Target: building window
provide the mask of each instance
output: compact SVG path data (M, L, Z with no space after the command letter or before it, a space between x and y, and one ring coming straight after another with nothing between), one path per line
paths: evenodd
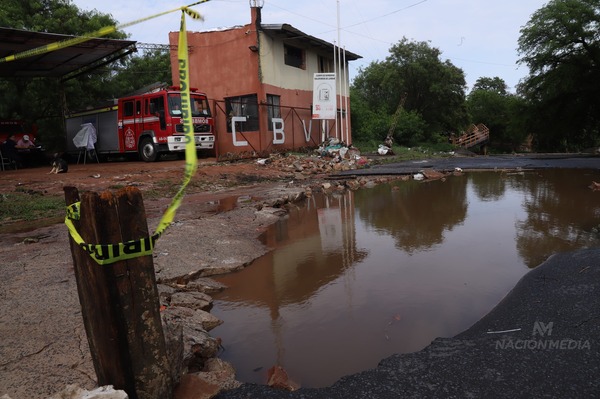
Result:
M233 117L246 117L246 122L240 122L239 126L236 125L236 130L247 131L255 131L259 130L258 106L257 95L255 94L245 96L226 98L226 110L228 117L227 131L232 132L230 118Z
M271 131L273 130L273 126L272 119L275 118L281 118L280 101L280 96L267 94L268 118L268 130Z
M333 61L332 59L323 56L319 56L318 59L319 64L318 67L319 73L325 73L334 72Z
M284 44L284 60L285 64L296 68L305 69L305 57L304 50Z

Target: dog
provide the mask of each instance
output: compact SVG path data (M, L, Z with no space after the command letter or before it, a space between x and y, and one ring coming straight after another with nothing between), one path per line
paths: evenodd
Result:
M66 161L64 159L60 158L59 154L55 154L54 158L52 162L52 170L48 173L50 174L67 173L68 171L68 165Z

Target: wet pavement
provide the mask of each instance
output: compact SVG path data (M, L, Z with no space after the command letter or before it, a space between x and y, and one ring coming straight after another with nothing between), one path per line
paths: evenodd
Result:
M391 175L402 174L413 174L425 169L432 169L442 172L453 171L456 167L465 170L494 170L560 168L570 168L593 169L600 168L600 157L596 155L584 154L532 154L530 155L513 155L467 156L453 156L442 158L434 158L422 160L407 161L374 165L368 168L345 171L332 175L332 178L344 176ZM378 157L381 162L386 157Z

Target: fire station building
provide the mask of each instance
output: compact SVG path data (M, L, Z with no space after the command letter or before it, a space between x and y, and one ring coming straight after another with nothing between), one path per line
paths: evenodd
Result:
M202 32L188 32L188 39L190 74L190 85L206 93L211 102L215 126L217 156L221 159L259 155L273 152L317 147L325 138L336 137L348 144L352 144L349 105L349 100L345 95L349 86L347 67L348 62L361 58L358 54L340 50L332 44L304 33L288 24L261 24L261 7L251 6L251 24L224 29ZM336 113L338 118L329 120L313 119L313 91L315 74L333 73L338 69L337 98ZM171 58L174 85L179 85L177 51L172 49ZM170 32L169 41L173 49L177 48L179 32Z

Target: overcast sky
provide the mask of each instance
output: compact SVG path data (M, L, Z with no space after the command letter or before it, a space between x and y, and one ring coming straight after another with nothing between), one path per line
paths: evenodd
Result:
M404 37L412 40L429 42L430 46L441 49L443 61L447 59L464 71L469 89L479 77L501 77L513 92L516 85L529 72L526 66L518 64L517 43L521 27L527 23L534 12L546 4L545 0L313 0L263 0L262 21L267 24L287 23L307 34L332 42L338 42L349 51L361 55L362 59L350 62L350 77L355 76L359 68L368 66L371 62L384 60L389 54L389 48ZM194 3L194 0L183 1L163 0L134 0L120 1L72 0L82 10L97 10L111 15L122 24ZM204 21L194 21L188 17L186 21L188 31L202 31L250 23L249 0L211 0L192 8L204 16ZM168 44L168 32L179 30L181 12L174 12L124 29L131 39L143 43Z

